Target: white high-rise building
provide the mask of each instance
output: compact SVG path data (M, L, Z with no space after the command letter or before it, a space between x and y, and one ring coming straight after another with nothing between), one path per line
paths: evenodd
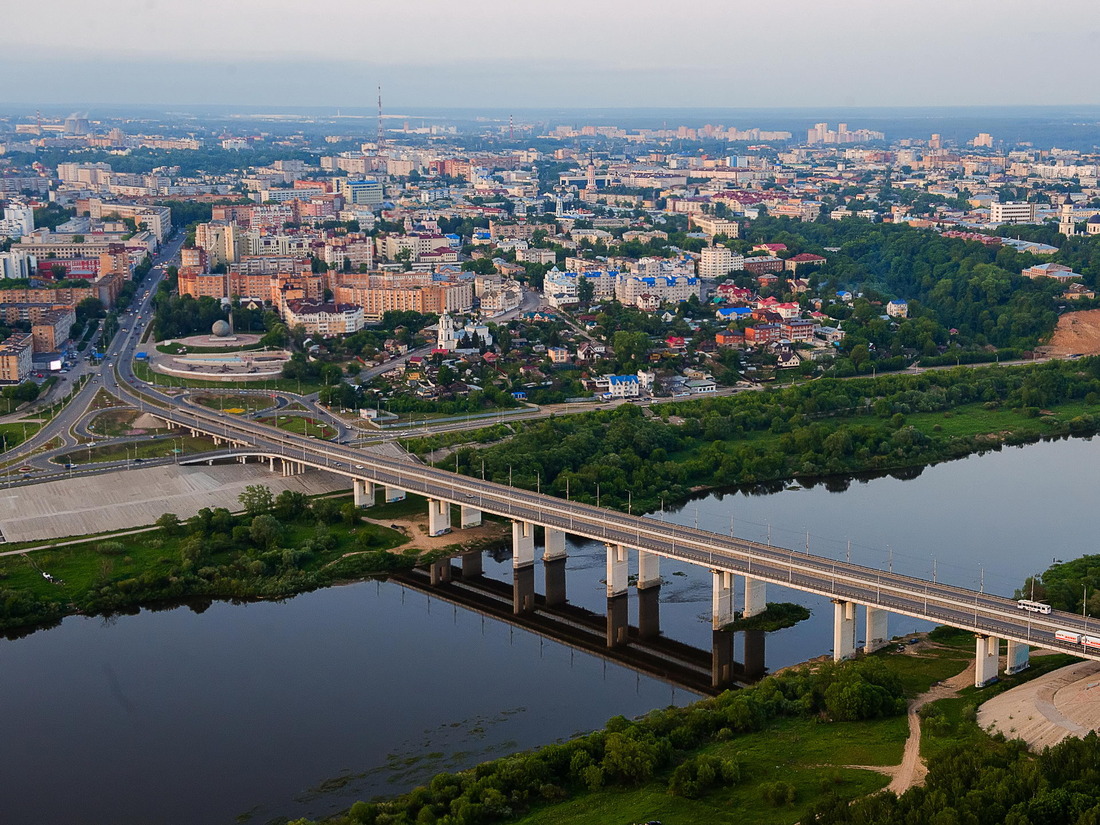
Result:
M24 235L30 235L34 228L33 208L25 204L12 203L5 207L3 214L3 219L0 223L0 235L18 239Z
M720 244L712 247L704 247L701 251L698 273L701 278L723 278L734 270L743 269L745 258Z

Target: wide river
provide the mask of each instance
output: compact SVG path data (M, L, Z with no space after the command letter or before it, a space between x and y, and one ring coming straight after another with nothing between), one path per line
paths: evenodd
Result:
M369 582L311 593L280 603L216 604L200 613L182 607L105 620L75 617L50 630L0 644L0 736L6 757L0 779L0 822L10 825L53 822L124 825L267 822L276 817L320 816L343 809L356 799L405 790L440 770L463 768L488 758L599 727L615 713L630 716L695 697L657 680L392 583ZM844 490L797 486L768 494L709 495L662 517L722 532L771 542L866 564L977 588L1006 595L1052 561L1096 551L1100 513L1087 503L1100 465L1100 441L1071 440L1005 450L934 467L907 481L888 477L854 481ZM665 635L709 650L710 579L705 570L665 563L660 621ZM830 652L832 607L823 599L772 587L769 601L799 601L814 611L811 620L768 637L766 659L771 670ZM603 546L572 543L568 568L569 598L574 603L603 612ZM511 580L509 560L485 556L486 576ZM914 620L892 616L890 633L903 634L927 627Z

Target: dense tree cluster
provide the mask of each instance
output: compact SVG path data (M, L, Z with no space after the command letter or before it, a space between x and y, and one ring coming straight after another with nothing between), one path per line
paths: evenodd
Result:
M599 492L603 504L626 510L629 489L635 510L655 510L664 502L682 499L695 487L750 484L799 476L816 476L911 467L1037 438L1035 431L998 433L997 437L942 435L933 427L918 428L906 422L911 414L951 411L963 405L980 404L993 409L1012 409L1038 419L1045 407L1073 400L1100 401L1100 357L1024 367L930 371L917 375L845 380L825 379L784 389L664 404L653 409L666 419L648 418L632 404L579 416L557 417L524 424L517 435L505 444L459 451L461 471L477 476L484 466L486 477L534 489L537 484L556 495L594 502ZM1064 423L1044 420L1048 434L1088 434L1100 430L1100 416L1085 414Z
M1095 825L1100 822L1100 741L1094 731L1084 739L1069 738L1033 757L1020 740L987 739L980 748L959 746L931 760L926 783L898 797L888 791L858 800L831 799L818 805L813 813L801 820L809 825L983 825Z

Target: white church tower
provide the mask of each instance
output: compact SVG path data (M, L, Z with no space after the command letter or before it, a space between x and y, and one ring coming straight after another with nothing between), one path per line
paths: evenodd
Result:
M438 323L437 341L436 348L441 350L454 351L457 347L457 341L454 324L453 320L445 310Z

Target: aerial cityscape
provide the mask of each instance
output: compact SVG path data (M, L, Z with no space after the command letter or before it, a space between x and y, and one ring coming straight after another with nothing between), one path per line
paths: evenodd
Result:
M674 54L669 15L563 1L545 17L491 0L445 11L429 0L384 10L330 3L323 26L291 3L89 8L61 1L12 13L19 36L0 66L34 80L0 94L0 733L9 754L0 802L2 823L443 825L926 824L1094 825L1100 821L1100 554L1093 506L1100 430L1100 102L1093 91L963 77L944 54L1065 40L1069 75L1088 72L1089 34L1038 21L1026 38L1001 9L1039 18L1035 3L931 4L918 22L896 3L704 5ZM784 18L800 22L783 47L759 37ZM847 58L820 48L866 41Z

